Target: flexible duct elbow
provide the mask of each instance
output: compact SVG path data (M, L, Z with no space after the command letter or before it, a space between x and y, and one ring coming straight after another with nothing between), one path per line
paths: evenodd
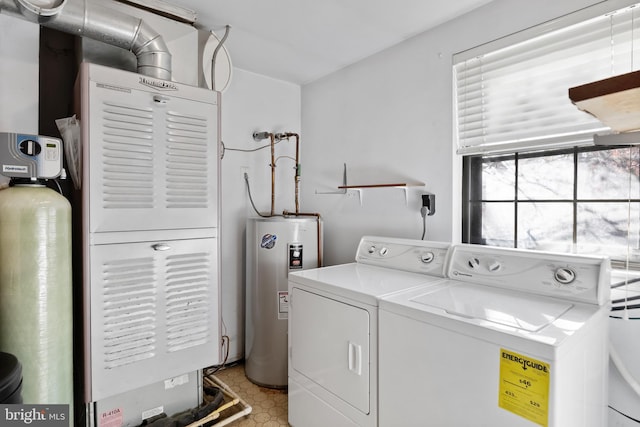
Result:
M171 80L171 55L167 46L163 38L148 25L144 21L140 20L138 31L132 45L131 50L137 58L137 69L138 73L166 80Z
M152 28L142 20L124 13L87 0L50 0L51 5L43 8L40 1L37 6L31 0L0 0L0 12L9 14L63 32L99 41L131 51L137 58L137 72L152 77L167 80L171 80L171 55L162 37Z

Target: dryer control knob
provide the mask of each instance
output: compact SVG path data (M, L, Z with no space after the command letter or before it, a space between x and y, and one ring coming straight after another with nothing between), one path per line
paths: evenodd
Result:
M369 254L373 254L376 250L376 247L373 245L369 247L368 252Z
M575 273L572 269L565 267L561 267L555 270L554 276L556 280L561 284L566 285L572 283L576 277Z
M380 255L382 256L386 256L388 252L388 248L384 247L382 247L379 252Z
M421 255L421 261L426 264L431 262L434 260L435 256L433 253L434 252L427 252Z
M493 261L489 264L488 269L491 272L498 272L502 267L501 263L498 261Z
M468 260L468 265L471 269L475 269L479 267L480 263L479 259L474 257L473 257Z

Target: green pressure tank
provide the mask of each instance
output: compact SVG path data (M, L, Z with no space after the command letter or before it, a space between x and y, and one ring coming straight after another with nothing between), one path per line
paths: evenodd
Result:
M11 353L17 357L22 366L23 381L22 394L24 404L69 404L72 414L73 389L72 334L71 209L67 199L53 190L38 184L17 185L0 191L0 351Z

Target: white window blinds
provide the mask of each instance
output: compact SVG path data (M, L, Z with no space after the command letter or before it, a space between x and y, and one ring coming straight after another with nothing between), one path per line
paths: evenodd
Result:
M634 49L636 58L635 63L640 63L640 8L633 6L541 34L489 52L473 55L473 50L454 56L455 114L459 154L500 153L593 144L593 133L609 130L601 122L574 106L568 98L569 88L634 70ZM498 41L503 47L509 38Z

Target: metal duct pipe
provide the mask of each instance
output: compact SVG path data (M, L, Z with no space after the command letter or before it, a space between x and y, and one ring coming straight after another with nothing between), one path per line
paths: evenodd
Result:
M147 24L143 20L87 0L0 0L0 13L6 13L53 29L71 34L89 38L128 50L135 54L137 58L137 69L138 73L157 78L167 80L171 80L171 55L162 37Z

